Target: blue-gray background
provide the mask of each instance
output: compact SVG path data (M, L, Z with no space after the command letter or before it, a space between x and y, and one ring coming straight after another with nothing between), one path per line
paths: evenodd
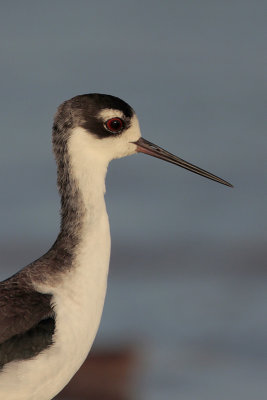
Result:
M214 399L265 399L267 394L266 315L266 210L267 196L266 173L266 87L264 57L266 42L264 18L267 10L263 1L131 1L93 1L6 2L1 4L0 29L1 63L1 121L0 171L1 193L1 278L6 277L47 250L57 235L59 201L56 188L55 165L51 151L51 124L57 105L76 94L95 92L109 93L121 97L134 107L139 117L143 136L187 160L222 177L235 185L233 190L147 156L139 155L115 161L110 166L107 181L107 204L110 217L113 247L109 290L100 332L97 339L98 344L131 342L140 350L143 370L136 382L136 397L143 399Z

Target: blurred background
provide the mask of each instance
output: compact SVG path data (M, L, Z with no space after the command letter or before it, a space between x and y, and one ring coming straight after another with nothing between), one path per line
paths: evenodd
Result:
M267 275L266 210L267 196L266 173L267 164L266 107L266 80L264 60L266 45L265 27L266 3L259 1L151 1L26 1L2 2L0 19L1 71L1 114L0 179L1 185L0 278L4 279L46 251L56 238L59 224L59 199L56 187L56 170L51 148L51 126L56 107L63 101L78 94L94 92L113 94L126 100L137 112L144 137L185 159L231 182L236 188L228 188L161 161L141 154L112 162L108 171L106 201L111 224L112 252L108 291L102 321L94 346L94 351L72 382L57 398L68 400L80 399L201 400L264 400L267 395Z

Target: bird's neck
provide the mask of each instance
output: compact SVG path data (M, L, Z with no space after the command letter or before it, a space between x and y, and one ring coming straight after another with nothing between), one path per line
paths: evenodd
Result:
M43 293L50 293L53 297L53 308L56 318L56 336L55 345L51 347L52 357L54 350L55 357L65 364L65 368L58 368L59 363L51 362L48 366L50 376L57 376L58 389L73 376L87 356L96 334L99 324L103 308L106 291L110 252L110 238L109 225L104 198L107 162L95 156L93 151L85 144L86 137L79 130L76 135L73 131L65 145L54 143L54 147L58 166L58 184L61 197L61 210L62 216L60 233L55 243L48 253L36 264L43 266L32 274L35 289ZM43 274L39 270L45 266L45 270Z
M63 251L65 259L65 263L70 264L76 251L80 251L81 246L86 246L85 240L93 242L95 235L99 235L96 240L100 240L104 234L103 241L109 241L109 230L108 219L104 197L105 191L105 180L108 162L96 156L86 145L86 137L83 133L78 131L77 134L72 134L69 139L64 152L58 162L58 185L61 198L61 229L54 247L56 247L58 253Z

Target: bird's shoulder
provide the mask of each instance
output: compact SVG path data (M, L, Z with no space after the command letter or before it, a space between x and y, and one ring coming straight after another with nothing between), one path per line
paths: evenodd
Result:
M53 317L52 296L49 294L44 294L37 291L27 280L23 271L16 274L7 280L0 282L0 344L7 340L15 335L22 334L38 324L42 320Z
M52 296L48 294L44 294L37 291L29 283L24 271L23 271L0 283L0 369L6 364L12 361L27 359L34 357L53 343L53 336L55 329L55 317L52 305Z

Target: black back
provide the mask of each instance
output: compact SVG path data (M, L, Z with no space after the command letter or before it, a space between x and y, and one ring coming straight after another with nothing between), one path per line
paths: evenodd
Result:
M36 356L42 351L46 349L54 343L52 339L55 328L55 321L52 317L40 321L37 325L21 334L15 335L1 344L0 345L0 369L7 363L12 361L16 361L28 359L32 358Z
M32 358L48 347L53 343L53 336L55 328L55 317L51 303L52 298L51 295L43 294L36 291L24 280L23 271L0 283L0 368L12 361Z

